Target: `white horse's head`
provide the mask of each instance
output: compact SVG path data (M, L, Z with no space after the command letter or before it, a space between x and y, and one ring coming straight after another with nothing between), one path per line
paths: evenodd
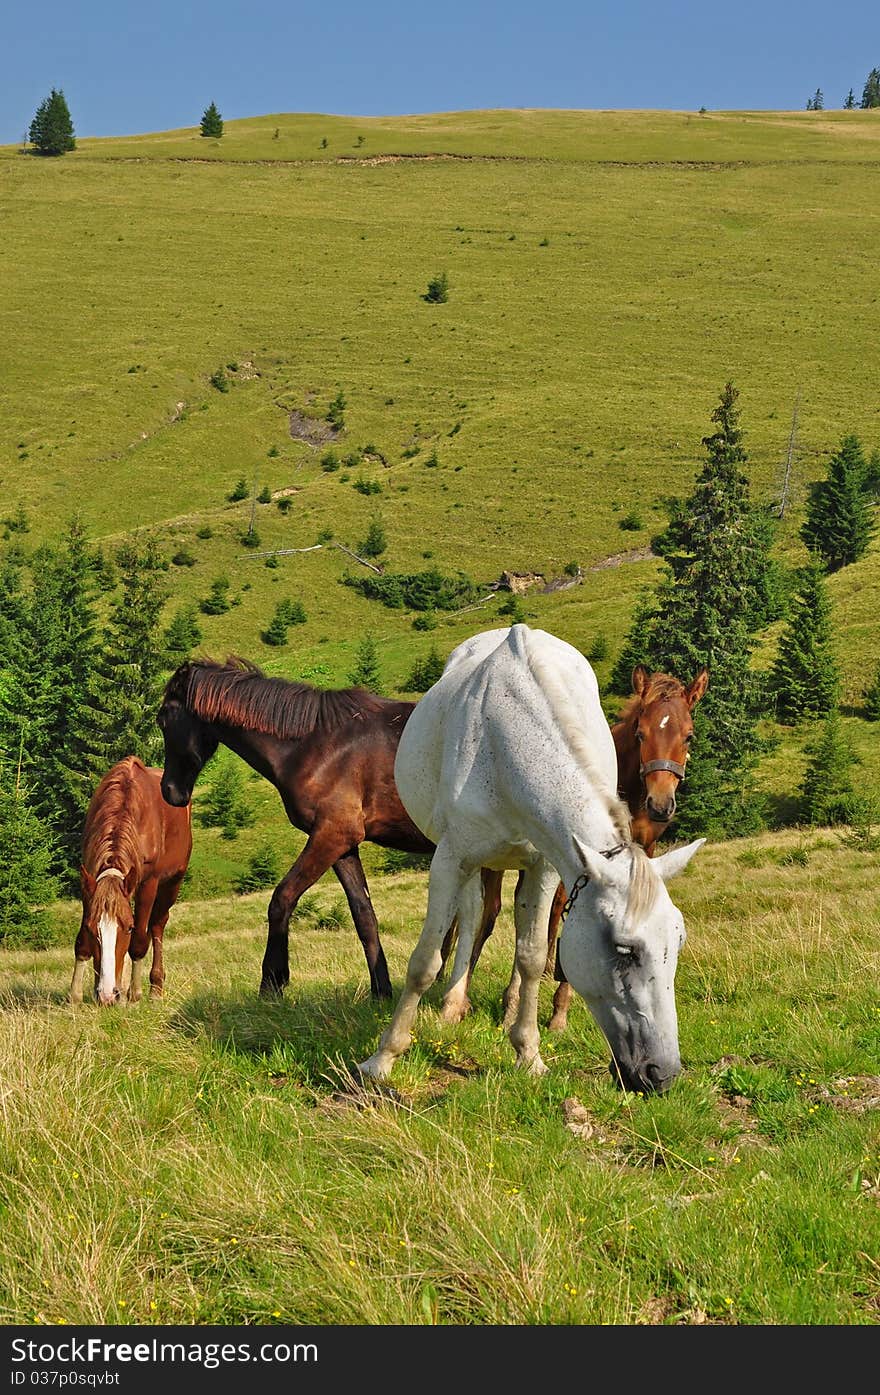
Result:
M655 1093L666 1089L681 1072L674 981L679 952L685 938L684 919L666 891L665 881L682 871L706 839L649 860L638 845L628 845L609 857L574 839L575 854L589 879L573 903L559 945L560 964L567 980L585 1001L614 1053L609 1070L626 1090Z

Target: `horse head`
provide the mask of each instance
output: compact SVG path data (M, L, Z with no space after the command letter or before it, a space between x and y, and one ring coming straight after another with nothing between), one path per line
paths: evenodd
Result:
M80 935L88 936L97 973L96 996L102 1006L112 1005L120 1001L123 966L130 943L134 920L131 902L137 879L136 868L124 873L115 868L107 868L94 876L81 867L81 890L83 910Z
M183 807L190 802L198 774L217 748L218 740L203 720L193 712L190 702L191 676L198 666L188 660L178 668L168 681L157 716L157 723L162 731L164 743L164 764L161 785L162 795L166 802L175 807Z
M612 1049L611 1074L625 1090L648 1093L665 1091L681 1072L674 982L679 952L685 940L684 920L666 890L665 882L683 870L704 842L704 838L650 860L639 845L630 842L600 853L573 836L575 856L583 871L570 905L569 919L559 943L559 962L568 982L582 996Z
M677 787L684 776L694 736L693 709L708 687L708 671L704 666L687 687L668 674L651 673L645 665L637 665L632 674L633 699L626 723L637 745L640 777L645 789L644 808L654 823L667 824L675 815Z

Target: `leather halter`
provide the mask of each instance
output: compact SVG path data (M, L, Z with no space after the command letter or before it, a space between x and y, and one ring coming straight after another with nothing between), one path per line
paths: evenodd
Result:
M645 763L641 763L639 769L640 777L644 778L648 774L657 771L668 771L677 776L680 781L684 781L686 770L685 766L671 760L663 759L656 759Z
M561 927L581 891L588 883L590 879L589 874L583 872L576 880L562 910L559 923ZM626 844L620 843L609 849L600 850L600 855L609 860L625 849Z

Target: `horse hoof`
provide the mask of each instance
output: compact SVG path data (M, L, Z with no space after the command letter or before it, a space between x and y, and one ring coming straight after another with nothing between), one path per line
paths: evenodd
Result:
M357 1064L355 1068L360 1075L368 1079L380 1081L386 1080L390 1073L390 1068L377 1052L373 1055L362 1062Z
M264 981L261 985L259 991L259 996L265 999L276 1000L282 998L283 994L283 988L273 983Z
M517 1059L517 1067L524 1070L528 1074L535 1077L540 1077L548 1074L548 1068L539 1055L536 1055L528 1060L522 1059Z
M551 1018L548 1024L548 1030L554 1032L561 1032L567 1029L567 1017L555 1014Z

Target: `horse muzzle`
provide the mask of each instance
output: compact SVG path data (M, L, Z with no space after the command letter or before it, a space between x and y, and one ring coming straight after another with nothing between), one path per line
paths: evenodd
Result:
M96 998L99 1006L113 1006L119 1003L121 999L121 995L118 989L114 986L112 993L107 994L100 990L96 990Z
M174 807L184 807L189 801L189 797L177 786L172 782L167 780L163 777L160 788L162 796L166 803Z
M668 1090L681 1072L681 1064L661 1066L653 1062L647 1062L637 1068L625 1067L614 1058L609 1064L609 1072L619 1087L632 1093L647 1094L661 1094Z

